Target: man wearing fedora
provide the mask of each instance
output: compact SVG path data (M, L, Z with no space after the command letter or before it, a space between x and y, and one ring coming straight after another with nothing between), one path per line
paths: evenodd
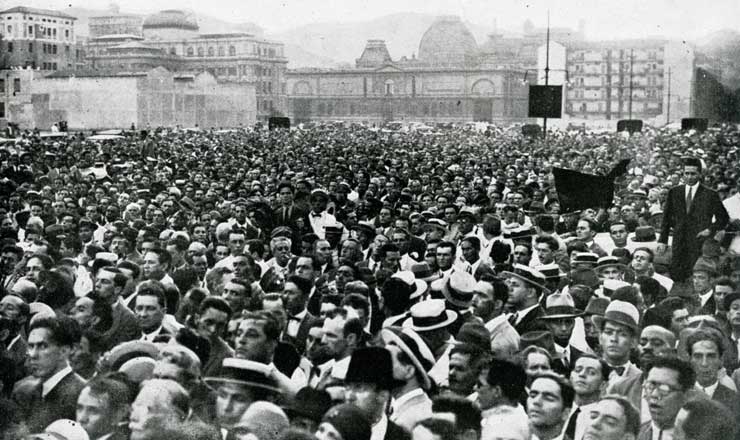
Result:
M476 282L473 276L465 272L459 272L455 271L447 277L443 278L432 283L432 290L441 291L445 299L446 309L457 312L457 320L450 326L449 330L451 334L455 335L465 322L481 322L479 318L474 314L471 308L475 289Z
M393 362L393 378L402 383L392 390L392 398L390 420L407 430L411 432L416 423L432 415L432 402L427 394L433 383L426 372L434 365L434 357L426 344L416 332L408 328L394 327L387 327L381 330L381 337L386 349L391 353Z
M222 367L217 376L206 377L204 381L216 391L216 416L219 426L224 429L230 429L238 423L244 413L253 402L260 400L275 402L281 394L271 372L274 368L262 363L252 361L245 359L227 358L222 362Z
M700 301L700 314L714 315L716 311L716 301L714 297L714 289L715 291L714 280L717 275L717 268L713 261L703 257L701 257L696 260L692 270L692 281L694 293Z
M553 361L553 370L566 376L569 374L578 358L584 353L570 343L571 338L575 324L575 318L582 315L575 307L574 301L570 294L566 293L556 293L548 296L546 300L546 305L544 310L544 314L541 318L546 324L554 339L556 351L560 354L560 359Z
M509 290L508 301L515 311L509 315L509 321L514 327L520 335L532 331L547 330L546 325L539 319L545 314L540 304L540 297L543 292L547 292L545 285L545 277L540 272L526 266L515 263L511 271L503 271L502 275L506 277L506 283Z
M688 279L691 273L691 269L701 254L702 244L705 239L713 236L720 230L725 228L729 221L729 216L717 193L701 184L702 164L700 159L693 157L688 157L683 160L684 165L683 170L684 184L676 186L670 189L666 201L662 222L658 246L656 252L661 255L666 251L669 235L673 235L672 248L673 254L670 267L671 278L676 282L682 282Z
M616 256L605 256L598 259L597 264L595 269L600 278L602 279L623 280L626 267Z
M423 339L433 354L435 361L434 365L428 372L431 379L439 386L446 386L448 381L450 352L454 344L455 340L449 329L450 325L457 320L457 312L446 309L444 300L438 299L430 299L413 305L410 310L410 317L403 322L403 327L410 328L418 333Z
M612 370L609 382L612 384L620 378L624 378L643 374L641 370L630 361L630 353L637 345L640 329L639 324L639 312L635 306L625 301L614 300L608 306L603 316L593 316L594 324L598 327L600 334L599 339L603 358Z
M387 418L386 410L391 398L391 390L402 384L394 378L392 355L386 348L378 347L368 347L359 349L352 353L345 380L346 387L345 394L345 401L356 406L366 415L372 426L371 440L410 440L411 436L406 430Z

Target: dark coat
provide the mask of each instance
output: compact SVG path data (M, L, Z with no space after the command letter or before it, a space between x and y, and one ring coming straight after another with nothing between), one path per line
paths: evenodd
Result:
M411 436L409 432L389 420L388 425L385 436L384 435L384 440L411 440Z
M699 184L694 196L688 214L686 208L686 185L679 185L669 191L664 211L659 240L660 243L667 244L670 232L673 231L672 258L670 271L671 279L677 282L685 280L691 275L694 264L701 254L702 245L704 240L709 237L701 238L696 237L698 233L706 229L710 229L711 233L710 237L727 225L729 218L728 214L717 193ZM711 222L714 216L715 221Z
M26 422L30 432L35 433L41 432L52 422L59 419L68 419L75 420L77 399L85 384L84 379L73 372L64 377L43 399L41 395L41 380L32 376L28 376L17 383L13 390L12 397L15 403L19 406L21 416Z
M544 311L540 305L530 311L518 324L514 326L517 332L521 335L531 331L549 331L546 325L540 318L544 315Z

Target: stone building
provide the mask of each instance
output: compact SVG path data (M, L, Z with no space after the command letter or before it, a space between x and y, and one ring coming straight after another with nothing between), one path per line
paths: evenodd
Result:
M210 128L250 126L257 121L255 88L251 84L220 81L208 72L202 72L197 75L174 73L160 67L147 72L135 73L124 73L112 71L97 71L55 72L50 74L31 70L11 70L0 72L0 84L3 88L0 98L0 123L16 123L22 128L37 128L47 131L53 123L65 120L71 130L91 129L128 128L133 124L137 127L177 126Z
M457 16L442 16L435 21L421 38L418 57L395 59L391 57L383 40L369 40L363 52L353 68L337 69L297 69L288 71L286 76L289 99L288 115L298 122L313 120L336 120L377 122L398 120L436 122L494 121L520 121L527 117L527 88L522 82L524 70L516 68L501 68L482 54L472 34Z
M256 92L257 118L265 121L269 116L285 113L287 102L285 76L287 64L283 44L245 33L199 34L199 27L194 17L180 10L166 10L143 18L139 33L126 26L109 27L115 33L91 37L86 45L88 67L126 72L140 72L162 66L173 72L197 74L206 71L219 80L253 85ZM94 17L90 23L98 23Z
M58 11L19 6L0 11L0 69L15 68L28 68L46 70L73 70L83 66L84 58L82 47L77 41L74 29L75 17Z

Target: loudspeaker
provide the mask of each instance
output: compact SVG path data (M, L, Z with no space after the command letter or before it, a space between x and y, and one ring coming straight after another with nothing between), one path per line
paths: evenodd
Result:
M551 86L537 85L529 85L529 101L528 116L539 118L561 118L562 96L562 85Z
M541 131L541 127L537 124L524 124L521 129L522 135L526 136L527 137L537 137L540 135Z
M619 120L617 126L617 132L627 131L630 133L641 132L643 127L643 120Z
M681 127L682 131L695 130L699 132L703 132L707 130L708 126L708 118L683 118L681 121Z
M269 130L273 130L277 128L285 128L289 129L290 127L290 119L286 117L270 117L269 120Z

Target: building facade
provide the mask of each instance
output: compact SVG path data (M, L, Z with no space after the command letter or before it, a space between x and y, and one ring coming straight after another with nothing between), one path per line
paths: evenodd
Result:
M113 27L108 30L117 32L90 38L86 46L88 66L97 69L111 69L123 72L139 72L162 66L174 72L198 73L206 71L219 80L253 85L255 90L258 120L265 120L270 116L284 114L287 104L285 73L287 65L283 44L244 33L214 34L198 34L198 25L194 18L179 10L166 10L145 18L141 25L141 32L134 32L126 26Z
M688 44L655 39L650 40L622 40L602 42L582 42L566 46L567 88L565 106L565 112L570 118L615 120L626 119L640 119L654 124L662 125L691 115L690 101L695 72L694 51Z
M32 8L20 6L0 11L0 68L28 68L46 70L72 70L82 67L84 63L84 55L82 46L77 41L74 29L76 18L58 11Z
M0 84L3 88L0 98L0 122L15 123L22 128L36 128L47 130L56 122L66 120L71 130L127 128L133 124L137 127L175 127L232 128L252 125L257 121L255 87L249 84L220 81L206 71L195 75L174 73L160 67L147 72L135 73L124 73L109 71L85 71L48 73L30 70L7 70L0 73Z
M354 68L338 69L295 69L287 72L288 115L297 122L342 120L364 122L401 121L438 122L499 121L522 121L527 117L527 89L521 80L525 72L521 69L500 67L488 57L482 56L474 37L458 17L442 16L437 19L425 33L420 41L418 58L393 60L383 40L369 40Z

